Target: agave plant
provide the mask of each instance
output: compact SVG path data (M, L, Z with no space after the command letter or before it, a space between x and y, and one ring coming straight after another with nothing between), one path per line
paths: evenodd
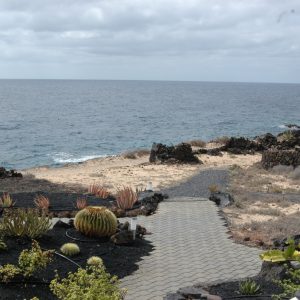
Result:
M126 210L127 209L131 209L138 199L138 191L134 191L131 187L123 187L122 189L118 189L117 192L116 196L117 206L122 209Z
M37 208L44 210L48 210L50 205L50 202L48 198L42 195L37 195L35 199L34 198L34 202Z
M85 198L78 198L76 202L76 205L77 209L81 210L85 208L87 205L87 199Z
M105 199L109 197L110 196L110 192L104 187L98 184L93 183L95 184L90 185L88 189L88 193L92 194L103 199Z
M264 261L275 262L273 263L281 262L297 260L300 261L300 251L297 251L296 248L295 241L291 239L290 238L287 242L288 245L286 249L282 251L282 250L277 249L269 250L261 254L260 253L260 258Z
M3 193L2 197L0 197L0 208L8 208L14 206L15 202L14 203L11 197L9 194L10 193Z
M250 279L246 279L246 280L240 283L239 286L239 290L240 294L245 295L255 295L259 293L260 289L260 285L257 284L254 280Z

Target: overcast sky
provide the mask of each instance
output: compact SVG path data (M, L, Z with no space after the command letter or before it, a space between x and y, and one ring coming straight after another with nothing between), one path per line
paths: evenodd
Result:
M87 79L129 79L219 81L291 82L300 82L300 0L124 0L0 0L0 78L54 78Z

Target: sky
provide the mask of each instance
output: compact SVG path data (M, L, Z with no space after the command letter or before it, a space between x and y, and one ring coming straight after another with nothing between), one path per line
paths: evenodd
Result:
M288 82L289 83L300 83L300 0L143 0L0 0L0 78L73 79L167 80L202 81Z

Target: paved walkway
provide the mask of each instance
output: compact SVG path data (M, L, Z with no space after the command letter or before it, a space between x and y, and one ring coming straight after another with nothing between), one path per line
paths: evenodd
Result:
M205 199L182 197L170 199L161 203L156 214L146 217L139 217L139 223L147 228L147 230L154 234L147 236L155 248L150 255L145 257L138 263L139 269L122 280L122 286L128 289L126 300L148 300L162 299L169 292L174 292L179 288L203 282L236 279L256 275L260 269L261 263L258 257L260 250L235 243L230 239L225 226L225 221L218 215L218 209L212 202Z

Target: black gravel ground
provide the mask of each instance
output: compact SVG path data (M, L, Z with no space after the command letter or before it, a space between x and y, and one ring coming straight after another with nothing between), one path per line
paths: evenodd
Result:
M164 193L168 194L170 198L173 197L209 197L210 193L208 187L214 184L218 186L221 190L225 190L229 182L229 174L228 170L222 169L210 169L208 170L203 170L193 177L186 182L180 184L180 185L169 188L162 191Z

